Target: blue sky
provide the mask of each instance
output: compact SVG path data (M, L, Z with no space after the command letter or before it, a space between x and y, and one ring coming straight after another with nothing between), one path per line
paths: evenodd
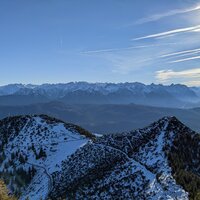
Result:
M0 66L1 70L0 79L0 85L11 83L34 83L34 84L76 81L103 82L133 82L137 81L149 84L153 82L166 84L177 83L186 84L192 86L200 86L200 1L193 0L100 0L18 0L0 0Z

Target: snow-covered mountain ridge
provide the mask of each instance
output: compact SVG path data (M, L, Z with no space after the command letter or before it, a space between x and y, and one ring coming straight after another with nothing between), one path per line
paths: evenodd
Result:
M53 174L55 184L50 195L53 199L65 198L70 199L84 199L89 196L92 199L156 199L178 199L182 200L196 197L200 189L199 185L200 177L200 136L186 127L174 117L170 117L162 119L146 128L127 133L109 135L99 138L94 142L86 145L78 150L68 159L62 163L62 170ZM193 186L186 184L184 178L195 181ZM188 149L182 150L182 145ZM189 177L184 177L187 173ZM192 187L195 191L191 190ZM193 146L190 146L192 142ZM192 164L190 161L192 158Z
M71 83L55 84L48 84L36 85L26 84L28 85L20 84L13 84L2 86L0 86L0 105L25 105L37 103L43 103L51 101L60 101L69 104L108 104L112 103L121 104L127 104L132 103L156 106L173 107L194 107L200 105L200 92L199 88L192 87L188 87L184 85L176 84L172 84L167 86L159 84L158 85L154 84L146 85L142 83L135 82L129 83L99 83L77 82L69 82Z
M174 117L165 117L145 128L129 132L118 134L111 134L100 137L96 137L80 127L57 120L44 115L36 115L34 116L20 116L8 118L0 121L0 132L1 148L0 161L1 165L0 170L0 175L4 180L10 189L20 195L20 199L25 200L28 196L31 200L41 199L118 199L134 199L138 200L147 199L153 200L162 199L178 200L195 199L199 199L200 185L200 135L189 129Z
M167 86L160 84L157 85L155 84L146 85L142 83L137 82L117 83L99 83L77 82L68 82L70 83L48 84L37 85L27 84L13 84L2 86L0 86L0 95L24 94L35 94L40 95L44 94L49 96L52 97L64 97L67 93L72 92L78 91L99 92L105 94L112 93L121 90L126 89L135 93L141 92L142 93L149 93L155 91L161 90L165 90L165 91L175 95L181 93L183 95L187 93L191 95L195 95L196 92L199 96L199 88L192 87L188 87L184 85L178 84L172 84Z
M25 199L27 195L31 199L45 199L52 187L52 179L50 174L56 171L60 170L62 160L67 158L71 154L75 152L78 148L88 142L89 140L95 137L80 127L74 125L65 123L56 119L43 115L39 116L20 116L8 118L0 121L0 134L1 148L2 150L0 155L1 161L0 173L6 183L12 191L21 196L21 199Z

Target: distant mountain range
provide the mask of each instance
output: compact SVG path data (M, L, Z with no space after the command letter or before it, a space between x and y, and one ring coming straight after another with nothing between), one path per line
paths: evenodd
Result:
M13 84L0 87L0 105L28 105L36 103L44 103L52 101L58 101L62 102L66 104L128 104L132 103L146 105L162 107L174 107L178 108L195 107L200 106L200 88L190 87L183 85L177 84L173 84L168 86L151 84L152 85L147 85L140 83L120 83L116 84L112 83L98 83L76 82L70 82L72 83L60 84L53 84L33 85Z
M173 200L178 199L182 200L195 199L199 199L200 186L200 136L188 128L174 117L165 117L145 128L134 131L124 133L112 134L98 137L78 126L71 124L43 115L36 115L32 116L19 116L6 118L0 121L0 161L1 165L0 170L0 175L11 191L18 195L20 200L31 199L31 200L46 199L125 199L134 199L139 200L143 199L154 200L160 199Z

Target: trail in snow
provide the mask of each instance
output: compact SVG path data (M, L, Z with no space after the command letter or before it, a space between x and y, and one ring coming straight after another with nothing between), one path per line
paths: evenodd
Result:
M48 192L45 198L46 200L48 196L48 195L52 189L53 187L53 180L51 176L48 172L46 168L43 166L38 165L33 163L27 162L26 163L36 167L37 168L43 169L45 174L48 178L49 182L48 180Z
M124 152L121 150L114 147L112 147L108 145L98 144L94 144L101 147L105 147L118 152L124 155L128 162L129 160L130 162L138 167L144 172L146 171L147 172L150 174L151 180L156 178L155 174L154 174L149 170L146 168L146 166L130 157Z
M48 195L51 191L53 187L53 179L51 175L48 171L46 167L44 166L43 166L33 163L26 161L25 162L25 163L39 169L43 170L44 174L47 176L48 180L48 191L45 198L43 199L47 199ZM86 140L84 139L75 139L71 140L58 142L56 143L65 143L78 141L82 140ZM11 155L12 154L9 150L4 147L5 152L6 152ZM38 144L33 144L36 146L39 145L37 146L42 146ZM16 146L13 147L19 147L17 144ZM47 144L49 145L53 144L51 143ZM45 145L47 145L46 143ZM21 147L23 146L19 146Z

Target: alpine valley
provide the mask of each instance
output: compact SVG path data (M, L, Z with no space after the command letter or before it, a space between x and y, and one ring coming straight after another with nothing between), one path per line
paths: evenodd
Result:
M65 199L130 199L141 200L145 199L152 200L185 200L189 199L194 200L200 199L200 135L187 127L174 117L165 117L142 129L115 134L109 134L102 136L93 134L78 126L55 119L45 115L25 115L21 116L9 117L0 121L0 146L1 150L0 157L0 175L11 192L21 200L31 199L29 200L50 199L54 200Z
M77 124L89 131L94 133L103 134L129 131L147 126L165 116L174 116L176 117L193 130L200 132L200 125L199 121L200 117L200 87L190 87L179 84L164 85L158 84L159 85L154 84L146 85L142 83L135 82L119 83L99 83L77 82L70 82L68 83L35 85L29 84L11 84L3 86L0 86L0 119L2 119L10 116L23 115L38 115L43 114L54 117L73 124Z

